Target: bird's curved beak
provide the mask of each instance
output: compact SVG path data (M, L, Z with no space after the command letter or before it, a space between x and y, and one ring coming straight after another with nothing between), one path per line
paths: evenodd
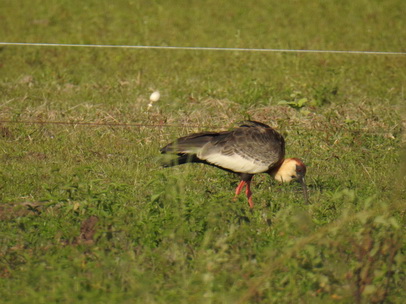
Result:
M304 194L305 203L308 204L309 202L308 192L307 187L305 180L305 177L301 177L303 178L298 179L298 181L302 186L303 196Z

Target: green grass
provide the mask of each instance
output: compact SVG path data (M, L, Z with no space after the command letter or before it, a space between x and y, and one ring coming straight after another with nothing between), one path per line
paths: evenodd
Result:
M378 303L401 303L405 296L404 241L406 186L405 172L404 127L406 64L405 56L225 52L0 46L0 121L0 131L0 303ZM231 1L120 1L104 1L5 1L0 12L0 40L11 42L29 42L307 49L405 51L405 1L333 1L309 3L304 1L258 1L254 4L236 4ZM232 201L238 178L217 169L196 164L164 169L159 166L159 148L180 135L211 129L227 129L248 118L271 124L286 137L288 155L302 158L308 166L309 205L304 204L298 185L278 185L266 176L255 176L253 183L255 209L249 210L245 197ZM160 127L47 124L24 124L17 121L50 121L165 125ZM147 111L148 98L152 90L159 90L163 98ZM97 220L94 227L86 221Z

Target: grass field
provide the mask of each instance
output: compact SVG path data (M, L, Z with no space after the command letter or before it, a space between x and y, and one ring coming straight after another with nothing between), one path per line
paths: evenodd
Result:
M406 157L404 152L406 56L297 53L284 53L9 46L0 47L0 303L402 303L406 297L404 257L405 245ZM3 1L0 13L0 41L28 42L261 48L353 50L406 52L405 1L261 1L241 3L230 1L84 1ZM244 197L232 200L238 177L214 168L197 164L164 169L160 167L159 148L179 136L198 131L228 129L245 119L253 119L272 125L286 137L288 155L302 158L308 167L307 179L311 204L305 205L298 185L280 185L261 175L255 176L253 184L255 208L251 211ZM155 90L161 91L161 100L148 109L149 95ZM64 122L72 124L51 124L45 122Z

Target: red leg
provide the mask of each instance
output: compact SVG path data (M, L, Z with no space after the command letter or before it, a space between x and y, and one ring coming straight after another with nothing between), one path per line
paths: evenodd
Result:
M247 182L246 183L247 187L246 188L246 196L247 196L250 208L253 208L254 206L254 204L252 198L252 193L250 189L250 184L251 182L249 181Z
M238 195L239 195L244 186L245 186L246 182L242 180L241 180L239 184L236 189L235 194L234 200L236 200Z

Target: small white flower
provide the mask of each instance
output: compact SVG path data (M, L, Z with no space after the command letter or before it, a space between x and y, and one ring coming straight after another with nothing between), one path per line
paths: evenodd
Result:
M150 98L149 98L151 103L158 101L160 98L160 93L158 91L154 91L150 96Z

